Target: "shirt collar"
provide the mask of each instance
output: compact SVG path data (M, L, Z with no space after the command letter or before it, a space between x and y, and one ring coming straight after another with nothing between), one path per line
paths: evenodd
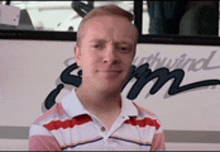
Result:
M122 97L122 106L121 115L127 117L128 118L130 116L138 116L138 112L139 113L137 108L135 106L133 102L133 101L130 100L123 96Z
M85 114L88 114L88 112L81 103L78 98L76 94L75 90L74 88L72 92L71 90L71 93L64 98L62 102L62 105L64 109L67 113L69 116L74 117Z
M62 105L64 109L71 118L81 115L85 114L89 114L89 113L84 107L81 103L76 94L75 89L72 90L70 94L63 98ZM127 99L124 97L122 97L122 107L121 116L123 116L127 118L130 116L137 116L138 114L138 110L134 105L132 101Z

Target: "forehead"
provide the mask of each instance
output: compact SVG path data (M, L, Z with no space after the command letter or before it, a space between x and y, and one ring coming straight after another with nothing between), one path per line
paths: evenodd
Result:
M99 16L91 19L86 22L83 29L84 36L83 36L86 40L93 39L102 39L118 41L128 41L131 43L135 43L137 38L135 26L133 25L125 18L120 17L116 16Z

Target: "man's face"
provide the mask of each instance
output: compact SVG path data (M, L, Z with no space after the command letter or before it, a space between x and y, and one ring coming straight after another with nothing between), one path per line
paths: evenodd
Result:
M83 85L88 85L94 89L105 90L120 90L123 85L127 79L128 74L131 68L132 62L135 54L136 42L136 30L134 26L129 21L124 18L112 16L100 16L91 19L86 22L83 31L80 46L76 46L75 50L77 63L83 70Z

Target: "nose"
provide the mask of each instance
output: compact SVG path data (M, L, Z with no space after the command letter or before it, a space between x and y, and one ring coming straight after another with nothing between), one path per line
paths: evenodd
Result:
M103 59L103 62L106 64L118 64L120 61L120 57L118 55L115 47L111 46L111 47L106 48Z

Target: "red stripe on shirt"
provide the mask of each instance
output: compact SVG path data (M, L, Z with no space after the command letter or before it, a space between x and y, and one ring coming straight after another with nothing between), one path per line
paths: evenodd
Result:
M60 128L66 129L67 128L72 128L76 125L81 125L91 121L93 120L89 117L91 116L89 116L85 114L86 115L82 115L69 120L63 121L63 122L59 120L50 122L49 124L45 124L44 127L45 127L49 130L51 131L52 130L56 130Z
M156 127L157 131L160 127L160 124L156 121L158 120L154 120L149 118L141 119L141 120L134 117L131 117L130 119L125 122L125 124L132 124L130 125L135 126L144 127L148 125L149 126Z

